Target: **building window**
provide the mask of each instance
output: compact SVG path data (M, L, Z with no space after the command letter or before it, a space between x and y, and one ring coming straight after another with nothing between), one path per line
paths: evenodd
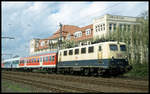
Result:
M134 31L136 31L136 27L138 26L134 25Z
M45 42L43 40L41 43L41 46L44 46L45 44Z
M124 31L126 31L126 24L124 24Z
M114 31L116 31L116 24L114 24L114 28L113 26Z
M82 31L78 31L74 33L74 37L77 38L82 36Z
M112 24L109 24L109 30L112 31Z
M97 28L96 31L97 33Z
M119 30L122 31L122 24L119 25Z
M86 29L86 35L90 35L91 33L91 29Z
M67 40L70 40L70 34L67 35Z
M130 31L130 25L128 25L128 31Z

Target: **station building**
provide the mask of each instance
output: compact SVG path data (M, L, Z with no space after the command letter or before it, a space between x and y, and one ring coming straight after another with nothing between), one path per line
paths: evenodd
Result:
M106 14L104 16L93 19L93 24L88 25L83 27L80 27L72 25L64 25L62 26L61 35L60 33L60 29L59 29L51 36L47 38L43 39L32 39L30 42L30 55L36 54L47 51L53 51L57 50L58 46L58 41L60 38L60 34L61 36L62 41L74 41L76 44L80 45L84 43L85 44L90 44L93 39L104 37L111 32L116 32L118 27L120 29L118 30L129 31L130 31L132 26L133 26L135 30L137 30L139 29L141 24L138 22L139 18L137 17L122 16Z

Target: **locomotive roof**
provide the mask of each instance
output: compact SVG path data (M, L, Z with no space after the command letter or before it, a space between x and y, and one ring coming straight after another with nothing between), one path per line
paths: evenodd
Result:
M36 54L23 57L21 58L29 57L42 55L52 53L57 53L59 51L57 50L53 51L49 51L43 52Z
M64 50L77 48L86 47L93 46L101 44L118 44L117 41L108 41L106 42L102 42L93 44L80 46L71 48L63 49L59 51L62 51ZM123 42L119 42L119 44L126 44Z

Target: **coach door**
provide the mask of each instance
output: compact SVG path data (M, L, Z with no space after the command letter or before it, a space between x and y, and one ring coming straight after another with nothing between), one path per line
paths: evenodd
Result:
M27 59L24 59L24 65L26 68L27 60Z
M40 68L42 65L43 61L43 57L41 55L40 60Z
M61 62L61 59L62 55L60 51L58 57L59 58L58 62Z

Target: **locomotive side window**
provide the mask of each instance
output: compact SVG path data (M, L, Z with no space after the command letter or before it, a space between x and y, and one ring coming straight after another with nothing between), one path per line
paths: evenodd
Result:
M93 46L88 48L88 53L90 53L94 52L94 47Z
M67 51L64 51L64 56L67 56Z
M73 54L73 50L69 50L69 55L72 55Z
M78 54L79 54L79 49L75 49L75 55Z
M86 48L81 48L81 54L87 53L86 52Z
M118 49L117 45L113 44L110 44L109 46L111 51L117 51Z
M126 46L124 45L120 45L120 51L126 51Z
M102 49L100 45L99 47L99 51L103 50Z

